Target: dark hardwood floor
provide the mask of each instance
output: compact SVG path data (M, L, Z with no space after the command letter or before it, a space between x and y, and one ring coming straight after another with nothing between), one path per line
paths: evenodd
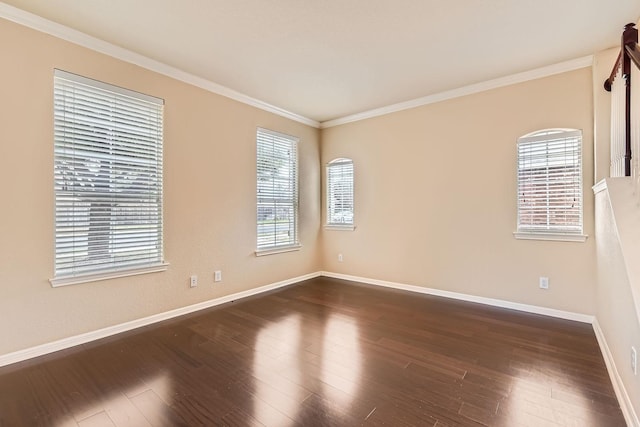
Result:
M232 303L0 369L0 426L220 426L482 426L625 426L624 421L593 332L590 325L439 298L355 284L334 279L318 278L272 293Z

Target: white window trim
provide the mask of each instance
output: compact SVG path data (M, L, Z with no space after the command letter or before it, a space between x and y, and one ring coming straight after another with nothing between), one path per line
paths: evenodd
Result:
M574 234L566 233L540 232L535 232L517 231L512 233L516 239L523 240L541 240L552 241L575 242L585 242L589 236L584 234L578 233Z
M337 224L325 224L323 228L327 230L338 231L355 231L356 227L354 224L343 225Z
M255 256L259 257L289 252L299 251L303 247L300 243L293 245L285 246L278 248L259 250L255 250Z
M556 129L543 129L518 138L518 143L522 142L545 141L549 139L547 132L561 131L570 136L580 136L581 140L580 152L581 156L580 161L580 173L581 205L580 220L582 231L544 230L538 230L523 228L512 232L515 238L521 240L536 240L551 241L574 242L585 242L589 236L583 233L584 227L584 200L583 177L583 161L582 130L570 129L554 128ZM516 202L517 217L520 215L518 202ZM518 191L519 184L518 177L516 177L516 187ZM520 197L517 193L516 197ZM518 172L518 166L516 166Z
M159 235L160 249L159 256L153 262L128 265L122 265L118 267L112 267L98 268L91 270L58 275L49 280L52 287L57 287L104 280L116 278L165 271L169 264L164 261L164 232L162 229ZM56 69L54 71L54 78L65 80L81 85L85 85L98 90L106 91L152 104L163 105L164 100L151 96L70 73ZM160 185L160 194L162 195L162 189L163 185L161 180ZM162 136L160 136L160 147L162 147ZM162 163L160 163L160 174L162 174ZM162 212L160 212L160 223L162 223ZM57 258L57 245L54 252ZM57 235L54 238L57 244ZM162 135L162 129L160 129L160 135ZM162 152L159 157L162 158ZM163 205L161 201L161 210Z
M299 146L300 138L265 128L258 127L256 134L256 148L257 150L258 140L261 133L288 140L293 143L295 154L294 167L295 165L294 188L293 210L294 230L295 237L292 243L284 245L279 245L262 248L256 248L255 253L256 257L300 250L302 246L300 242L299 229L299 206L300 202L299 185ZM258 220L256 216L256 229L258 226ZM258 159L256 152L256 162ZM259 201L257 196L256 201ZM257 236L256 237L256 245L257 243Z
M326 191L326 196L325 201L326 205L325 212L326 222L324 226L325 230L346 231L354 231L356 227L355 222L355 174L354 163L351 158L336 158L326 164L325 169L326 181L325 179ZM330 208L331 204L330 199L330 169L341 164L351 164L354 175L352 178L352 192L351 197L353 205L352 208L352 222L348 223L333 222L329 222L330 218Z
M165 262L160 264L136 268L124 269L116 271L80 275L69 277L53 278L48 280L52 287L60 287L67 286L111 279L146 274L166 271L170 264Z

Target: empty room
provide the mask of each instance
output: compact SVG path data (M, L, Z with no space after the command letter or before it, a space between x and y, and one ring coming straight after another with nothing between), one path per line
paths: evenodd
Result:
M0 211L0 426L377 426L640 427L640 61L638 0L505 1L365 0L235 0L1 0L0 5L0 179L4 206Z

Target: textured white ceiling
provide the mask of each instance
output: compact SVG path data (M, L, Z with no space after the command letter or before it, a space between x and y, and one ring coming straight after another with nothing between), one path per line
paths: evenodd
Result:
M636 22L640 16L640 0L179 0L2 0L8 4L157 60L286 110L320 122L429 95L451 89L584 56L618 44L623 26L629 22Z

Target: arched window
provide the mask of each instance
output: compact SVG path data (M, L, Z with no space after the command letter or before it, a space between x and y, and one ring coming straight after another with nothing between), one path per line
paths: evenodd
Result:
M338 158L328 163L326 168L327 184L327 217L326 221L328 226L338 226L353 227L354 223L354 171L353 160L346 158Z
M518 212L516 238L524 238L562 240L584 240L583 231L582 161L582 131L573 129L548 129L539 131L520 137L517 142L517 162Z

